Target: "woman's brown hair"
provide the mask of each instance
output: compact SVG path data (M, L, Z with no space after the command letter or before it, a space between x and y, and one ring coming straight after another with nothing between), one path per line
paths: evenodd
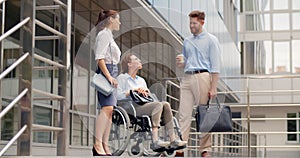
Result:
M109 17L116 18L118 14L118 12L114 10L103 10L99 12L98 19L95 25L99 31L105 28L109 23Z
M122 73L128 73L129 69L128 71L128 63L132 62L131 61L131 56L134 54L130 53L126 53L121 62Z

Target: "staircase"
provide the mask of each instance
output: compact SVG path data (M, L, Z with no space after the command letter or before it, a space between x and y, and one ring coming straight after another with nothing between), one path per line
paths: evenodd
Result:
M16 31L20 29L20 33L21 57L13 64L3 72L3 61L1 61L0 90L2 86L2 79L14 69L19 69L19 95L7 106L0 112L0 119L10 110L19 103L20 120L19 121L19 131L7 144L0 152L1 157L17 139L17 156L28 156L32 155L32 151L33 131L39 131L55 132L57 141L57 155L66 155L68 143L69 107L66 96L67 80L69 72L70 62L70 56L71 12L71 0L55 0L51 1L35 0L21 0L21 19L19 23L5 33L3 26L2 29L2 34L0 38L1 46L1 59L3 58L3 40ZM56 110L52 115L56 115L57 119L53 121L51 125L46 125L34 123L33 116L33 110L36 105L41 103L45 106L56 106ZM42 88L37 84L33 74L39 71L46 71L51 71L51 87L49 91ZM36 46L38 45L49 44L49 42L53 43L53 52L46 52L47 56L39 51ZM36 16L38 12L42 12L49 16L53 17L53 21L43 21L43 18ZM5 24L5 0L0 0L2 7L2 26ZM37 34L37 29L43 30L43 34ZM1 110L1 102L3 97L0 92L0 108ZM44 66L40 66L35 63L43 63Z

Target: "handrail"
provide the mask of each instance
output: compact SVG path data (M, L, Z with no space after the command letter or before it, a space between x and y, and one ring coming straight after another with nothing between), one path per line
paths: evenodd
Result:
M300 120L300 118L249 118L249 121L273 121L277 120L275 121L284 120L282 121L291 120ZM248 121L248 118L233 118L232 120Z
M252 148L282 148L280 147L287 148L292 147L299 148L300 146L296 146L292 145L291 146L283 145L274 146L270 145L265 145L257 144L255 139L253 141L254 135L277 134L300 134L300 132L276 131L266 131L262 132L254 131L250 126L251 121L277 121L296 120L300 120L300 118L279 118L271 117L273 118L268 117L264 118L253 118L250 114L250 107L264 107L283 106L300 107L300 104L294 103L280 103L276 104L266 103L254 103L256 104L251 103L250 96L254 96L258 94L268 94L272 95L284 93L285 94L292 94L296 95L300 94L300 90L291 88L292 89L273 89L272 88L256 89L251 90L251 80L259 79L257 80L266 79L270 80L275 79L284 79L290 81L296 78L300 78L300 74L286 74L282 75L265 75L257 76L255 75L241 76L219 77L226 81L226 79L236 79L241 80L244 86L242 90L232 91L223 90L222 92L218 92L218 94L244 94L245 103L240 103L234 104L226 103L231 107L242 107L246 108L247 116L240 118L233 118L232 121L244 121L248 123L244 124L247 129L246 131L237 129L239 132L212 132L213 135L217 134L225 135L229 134L230 135L238 135L242 139L248 141L243 142L239 142L239 145L232 146L227 144L222 145L212 146L212 148L244 148L249 150L243 151L239 154L244 154L250 156L254 153L250 152ZM173 82L166 78L166 85L181 88ZM190 132L191 135L196 135L201 134L201 132ZM200 146L188 146L189 149L197 148ZM173 99L172 96L167 94L167 97ZM219 139L227 139L225 136ZM197 131L195 129L191 131Z
M0 112L0 119L15 105L28 91L27 87L26 89L25 89L11 102L4 110Z
M32 92L36 93L49 97L48 99L59 99L57 100L61 99L65 99L65 97L58 95L50 93L40 90L36 89L32 89Z
M60 68L65 68L65 66L61 64L60 64L57 62L55 62L49 59L36 54L33 55L34 58L49 64L55 66L59 67Z
M65 8L67 8L67 5L59 0L54 0L52 1L60 5Z
M27 127L27 125L24 125L20 131L10 140L8 144L4 147L0 153L0 156L2 156L8 149L20 136L26 129Z
M26 53L16 61L4 71L0 74L0 81L2 79L16 67L22 62L29 56L29 53L28 52Z
M44 23L36 19L35 20L35 24L39 25L41 27L50 32L52 32L52 33L64 38L67 38L66 35L60 32Z
M27 17L27 18L23 20L8 31L2 35L0 37L0 42L4 39L9 36L20 28L27 23L30 19L30 17Z
M279 146L281 145L275 146L270 146L266 145L262 146L257 146L251 145L250 148L300 148L299 144L298 146L296 145L289 145ZM222 147L223 148L248 148L248 146L212 146L212 148ZM198 147L199 149L199 146L188 146L188 148L196 148Z
M260 104L251 104L250 107L283 107L281 106L290 107L296 107L300 106L299 102L297 105L297 103L289 104L284 103L280 103L266 104L262 103ZM230 107L245 107L249 105L244 104L237 104L233 103L235 104L229 104Z
M253 134L300 134L300 132L290 132L282 131L283 132L279 131L275 132L277 131L271 132L266 131L264 132L250 132ZM212 134L242 134L244 135L249 133L247 132L209 132ZM193 135L200 134L202 133L200 132L190 132L189 134Z
M178 88L180 88L180 86L173 82L169 80L166 80L166 83L174 86Z
M220 79L248 79L246 78L253 79L274 79L289 78L299 78L300 76L299 74L290 74L282 75L276 74L278 75L258 75L260 76L256 75L249 75L233 76L221 76Z
M5 1L7 0L0 0L0 4L1 4Z

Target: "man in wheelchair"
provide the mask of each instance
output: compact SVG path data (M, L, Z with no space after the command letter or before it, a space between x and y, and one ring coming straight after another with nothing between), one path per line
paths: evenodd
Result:
M136 116L141 116L146 115L151 116L152 130L152 138L154 143L151 145L151 149L155 151L160 148L170 147L176 149L181 149L186 147L187 142L182 140L175 135L174 129L173 116L169 102L163 102L155 101L151 102L141 105L133 104L136 111ZM138 70L142 68L141 60L131 53L126 53L121 62L122 73L117 78L119 85L117 91L117 99L119 100L123 99L130 98L130 90L135 91L145 96L148 96L150 92L146 84L145 80L141 77L137 75ZM158 132L160 125L161 117L163 117L164 123L169 134L169 140L171 141L166 141L159 139Z

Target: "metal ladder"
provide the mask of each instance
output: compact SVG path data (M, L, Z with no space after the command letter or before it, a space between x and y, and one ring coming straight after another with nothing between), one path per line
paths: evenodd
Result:
M67 155L68 144L69 104L67 104L66 93L68 72L70 65L70 53L71 17L71 0L53 0L50 3L42 0L21 0L21 22L17 25L7 32L10 33L6 37L21 27L21 34L20 39L22 48L21 52L26 52L16 63L14 67L11 66L2 73L1 74L0 80L19 64L20 64L19 87L20 95L1 112L1 117L7 113L19 100L20 102L20 120L19 124L21 129L17 134L5 147L0 153L0 156L4 154L7 149L12 145L14 141L18 140L17 147L17 155L32 155L32 135L33 131L50 131L57 132L57 155ZM45 101L51 106L55 105L53 101L57 101L58 113L57 126L52 125L48 126L36 124L33 124L33 113L32 113L34 105L42 100ZM42 70L50 70L52 74L51 80L58 80L57 85L52 84L51 90L47 92L36 87L38 88L33 88L35 84L33 79L32 72ZM36 47L36 41L42 42L52 40L53 40L56 53L52 53L52 59L45 57L41 54L38 54ZM50 26L43 21L43 19L37 19L36 12L44 11L53 14L53 21L54 25ZM49 36L37 35L36 32L37 27L44 29L52 35ZM43 62L49 66L34 66L35 61ZM1 34L0 41L5 38L5 34ZM57 91L55 95L53 86L57 86ZM5 2L2 7L5 11ZM1 59L3 59L3 54L1 52ZM3 63L1 63L1 70L3 67ZM2 20L2 24L6 21ZM0 93L0 97L2 101L2 97ZM1 50L3 52L3 47Z

